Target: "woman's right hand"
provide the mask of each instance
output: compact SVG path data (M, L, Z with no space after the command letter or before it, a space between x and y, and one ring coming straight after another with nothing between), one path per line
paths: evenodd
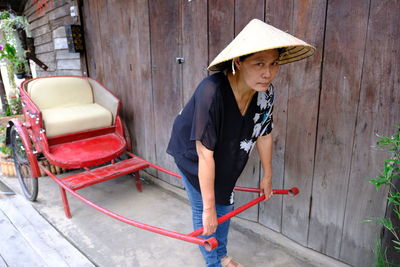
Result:
M218 225L216 210L215 208L209 208L211 209L207 209L203 210L202 218L203 224L203 231L202 235L203 235L207 236L212 234L215 233Z

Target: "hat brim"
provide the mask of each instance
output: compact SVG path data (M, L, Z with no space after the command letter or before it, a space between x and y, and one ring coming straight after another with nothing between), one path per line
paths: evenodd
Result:
M264 51L278 49L283 48L286 50L280 54L278 60L276 61L278 65L282 65L290 63L304 59L313 55L316 49L316 48L310 45L305 46L293 45L289 45L287 46L281 46L273 48L263 49L265 50L254 51L240 55L218 62L213 62L209 65L208 70L213 71L222 71L230 67L230 62L235 58Z

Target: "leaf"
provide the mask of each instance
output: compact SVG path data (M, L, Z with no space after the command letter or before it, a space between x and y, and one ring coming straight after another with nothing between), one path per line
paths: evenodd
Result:
M361 221L364 222L374 222L378 223L382 225L390 231L393 231L394 229L394 227L391 220L390 219L382 218L374 218L370 219L366 219Z
M397 216L398 219L400 219L400 211L398 209L394 208L393 210Z
M393 204L397 206L400 206L400 201L397 200L392 198L389 198L388 200L390 204Z
M381 224L390 231L393 231L395 229L391 220L386 218L377 218L377 222Z
M396 205L396 206L400 206L400 195L397 191L396 193L393 193L389 195L388 199L389 203L392 203Z
M400 251L400 241L391 240L394 241L392 242L396 244L394 247L395 249Z
M378 178L374 179L369 179L368 181L374 184L375 184L376 190L378 190L379 189L381 185L387 185L389 184L385 178L384 176L379 176Z

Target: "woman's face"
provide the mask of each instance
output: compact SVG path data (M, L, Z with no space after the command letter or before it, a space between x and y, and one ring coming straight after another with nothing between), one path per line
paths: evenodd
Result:
M235 59L235 63L237 68L240 72L240 76L241 80L245 82L247 86L258 92L266 91L272 81L275 77L279 69L279 65L275 63L279 56L279 52L275 49L273 50L268 50L256 53L246 58L242 61L238 58Z

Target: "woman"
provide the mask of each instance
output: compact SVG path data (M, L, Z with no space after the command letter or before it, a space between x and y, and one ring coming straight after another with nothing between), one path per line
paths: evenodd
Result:
M279 70L281 64L292 62L312 55L315 49L306 43L259 20L253 19L236 37L210 64L209 70L220 71L206 78L201 82L191 98L175 120L167 152L173 156L180 172L192 207L193 225L195 229L203 227L202 237L214 236L220 245L214 250L209 252L200 247L207 266L242 266L227 255L227 240L229 221L217 225L217 218L233 210L233 189L237 180L244 168L252 148L256 145L263 169L263 176L260 182L260 189L268 201L272 196L272 136L273 120L272 116L274 96L272 82Z

